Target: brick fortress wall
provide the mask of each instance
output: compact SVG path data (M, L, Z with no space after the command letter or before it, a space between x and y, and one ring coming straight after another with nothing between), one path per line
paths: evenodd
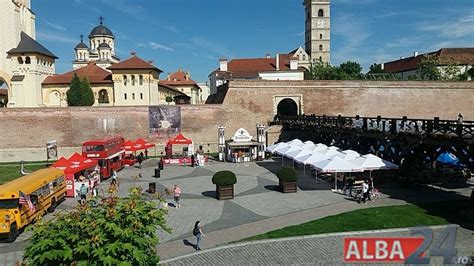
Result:
M392 82L370 81L236 81L230 83L228 92L222 105L186 105L181 107L183 134L193 140L196 146L202 145L205 151L216 152L217 125L226 125L226 138L230 139L238 128L243 127L249 131L251 135L256 136L256 124L266 124L273 118L278 98L289 96L301 97L303 113L309 114L378 116L392 117L432 118L437 116L443 119L455 119L458 113L462 113L465 120L474 120L474 86L472 82ZM35 160L46 160L45 143L49 140L57 140L60 155L68 156L72 153L80 150L80 145L87 140L114 134L120 134L127 138L135 139L141 137L157 142L158 148L150 153L161 152L167 136L153 136L148 133L148 107L102 107L84 108L71 108L0 109L0 161Z

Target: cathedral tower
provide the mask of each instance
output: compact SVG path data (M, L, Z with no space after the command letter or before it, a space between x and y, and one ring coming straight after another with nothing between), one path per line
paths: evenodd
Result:
M312 60L320 60L324 62L330 63L330 0L304 0L305 12L305 50L310 56Z

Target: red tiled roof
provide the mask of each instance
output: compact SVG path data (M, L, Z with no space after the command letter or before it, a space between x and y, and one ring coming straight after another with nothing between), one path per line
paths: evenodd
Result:
M197 86L197 83L188 77L188 79L186 79L186 76L187 74L181 70L178 70L177 72L170 74L170 76L165 80L161 80L160 82L161 84L165 84L170 86L189 85L193 85Z
M418 69L418 66L421 62L424 55L432 55L437 57L440 61L440 65L444 65L450 62L454 62L460 65L474 64L474 48L442 48L440 50L416 56L417 57L410 57L385 63L384 64L384 68L385 72L390 73L397 73L412 70Z
M181 95L186 95L186 94L182 92L171 86L164 84L160 81L159 82L159 87L163 87L170 90L175 92Z
M155 70L159 72L164 72L153 65L140 58L136 56L133 56L128 59L124 61L115 64L109 67L108 68L108 69L113 70L123 70L136 69L151 70Z
M96 65L94 62L90 62L87 66L59 75L49 76L42 82L42 85L51 85L66 84L66 85L70 84L75 72L80 78L86 77L89 80L90 84L113 84L111 73Z

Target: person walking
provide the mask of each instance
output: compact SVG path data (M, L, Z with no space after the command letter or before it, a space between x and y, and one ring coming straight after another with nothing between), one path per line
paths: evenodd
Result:
M352 191L354 183L354 178L349 178L347 181L346 186L344 190L345 195L346 193L346 191L349 190L349 196L353 197L352 196Z
M366 202L368 195L369 186L368 185L368 181L366 180L365 179L362 185L362 198L361 202L366 203Z
M84 183L83 183L80 188L80 200L81 204L82 204L86 203L87 197L88 189Z
M369 178L368 183L368 196L367 196L369 201L372 201L371 195L373 192L373 179L371 178Z
M200 246L201 240L201 238L205 236L202 231L200 225L200 221L196 221L195 226L194 224L193 234L196 238L196 250L201 250Z
M149 150L145 149L145 154L144 152L145 158L146 159L148 159L148 151Z
M173 194L175 203L175 207L178 208L180 208L180 202L181 188L176 184L174 185Z
M142 166L143 158L143 154L142 152L137 156L138 168L140 168L141 170Z

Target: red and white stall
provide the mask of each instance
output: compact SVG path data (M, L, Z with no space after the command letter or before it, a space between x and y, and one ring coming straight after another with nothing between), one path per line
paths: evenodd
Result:
M193 141L180 133L176 137L172 138L167 141L165 151L166 149L166 156L164 159L165 164L191 164L191 157L194 153L194 148ZM207 156L202 156L200 155L195 157L202 158L203 162L207 160ZM198 158L195 158L195 162L198 163Z
M141 138L134 141L129 140L124 143L125 153L125 155L123 161L124 161L124 165L128 166L132 166L137 162L136 155L137 157L136 152L138 151L145 150L145 154L149 153L148 152L148 149L155 147L155 144L147 141Z
M66 197L77 197L77 190L84 184L88 187L90 191L97 186L100 182L100 175L98 166L98 162L96 160L88 159L84 157L77 153L76 153L68 159L61 157L58 161L54 163L51 167L57 168L63 170L65 174L66 184Z

